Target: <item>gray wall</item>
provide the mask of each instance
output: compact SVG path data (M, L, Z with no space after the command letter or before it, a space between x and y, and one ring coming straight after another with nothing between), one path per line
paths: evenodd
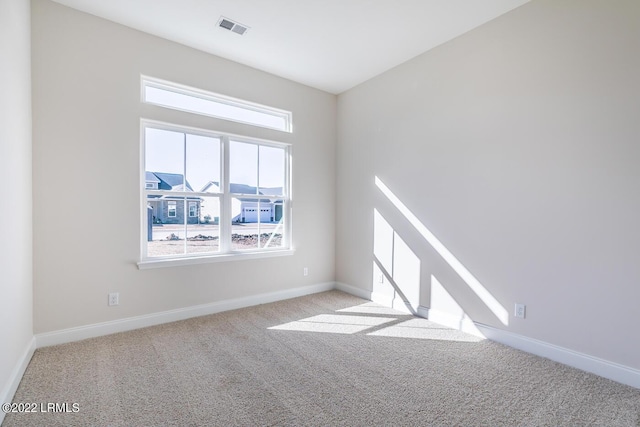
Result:
M34 330L40 333L263 293L334 281L336 96L295 83L44 0L33 1L34 187ZM291 143L293 156L293 232L294 256L138 271L140 232L140 162L140 117L188 125ZM140 103L140 73L292 111L295 131L291 134L182 113ZM120 291L120 306L107 307L107 293ZM309 277L303 277L303 267L309 267ZM94 209L107 203L111 209Z
M640 228L638 224L640 209L640 79L640 2L633 0L536 0L338 96L337 228L336 263L338 281L369 290L380 287L373 272L374 234L373 213L376 208L406 245L395 249L407 259L398 259L398 276L403 263L419 267L419 303L428 308L432 303L432 275L472 320L635 368L640 368L637 303L640 299ZM376 175L440 241L511 315L506 326L373 183ZM527 319L515 319L512 314L515 302L527 303Z
M0 273L0 379L0 399L9 398L11 383L32 341L32 248L31 133L30 4L28 0L0 0L0 184L0 236L1 240Z

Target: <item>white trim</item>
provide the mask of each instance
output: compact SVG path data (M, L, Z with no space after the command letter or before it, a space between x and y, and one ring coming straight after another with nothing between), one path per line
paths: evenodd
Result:
M486 338L478 329L475 323L467 315L457 316L446 312L434 310L424 306L419 306L417 310L417 315L439 324L455 329L477 336L482 338Z
M145 127L150 127L155 129L192 134L205 137L218 138L227 137L232 140L240 142L252 143L259 145L266 145L278 148L285 146L292 147L292 143L283 142L279 140L270 139L259 137L255 137L222 131L218 131L213 128L196 127L182 124L141 117L140 119L143 132ZM144 170L144 162L141 163L142 170Z
M0 394L0 403L11 403L28 365L36 349L36 340L33 336L25 348L20 359L19 359L12 372L7 383ZM0 411L0 423L1 425L6 414L2 411Z
M231 252L224 254L205 256L199 256L175 258L151 258L138 262L137 265L140 270L156 268L173 267L201 264L220 262L237 261L276 257L293 255L296 251L292 249L280 250L263 249L250 252Z
M381 293L371 292L371 295L370 300L379 304L392 308L396 308L398 307L394 307L394 302L396 299L396 295L394 291L394 295L388 295ZM400 299L399 296L398 299Z
M206 136L218 140L221 152L220 163L221 193L148 189L141 185L140 199L141 218L140 239L140 261L137 263L140 269L158 267L188 265L233 260L229 257L238 257L238 260L253 258L259 258L293 254L291 231L292 224L290 188L291 182L291 144L200 129L150 120L141 118L140 151L140 175L141 183L146 183L146 130L151 129L183 133L184 150L186 150L186 136L189 134ZM160 195L168 198L167 211L167 218L177 218L177 215L170 215L169 203L178 203L173 198L218 197L221 206L219 214L219 252L206 254L186 254L187 241L184 239L184 250L182 254L160 257L148 257L148 211L149 195ZM284 165L285 187L282 195L262 195L258 194L244 195L230 192L229 169L230 161L230 145L235 142L255 145L259 156L259 147L271 147L283 150L285 157ZM232 200L240 197L253 198L257 201L267 198L283 199L284 204L282 213L284 224L282 238L284 245L273 249L256 248L257 250L238 251L231 250L231 236ZM185 233L188 226L189 210L186 200L183 204L184 229ZM187 171L186 156L184 156L183 171ZM256 172L259 173L259 163L256 163Z
M562 347L479 323L474 324L486 338L526 352L550 359L557 362L582 370L589 372L608 379L640 389L640 370Z
M364 299L371 300L372 292L361 288L352 286L341 282L335 282L335 289Z
M419 305L416 312L419 317L422 317L428 319L428 315L430 310L429 308L421 305Z
M139 192L140 210L140 238L139 236L140 259L144 259L147 258L147 248L146 239L149 239L144 235L149 231L147 230L148 224L148 213L147 215L148 203L146 193L147 189L140 188ZM146 149L145 145L146 133L146 127L145 120L140 120L139 167L139 178L141 183L146 183Z
M274 302L331 290L335 288L335 282L328 282L313 285L238 298L155 313L82 326L39 334L35 336L37 348L49 346L132 330L155 325L247 307Z

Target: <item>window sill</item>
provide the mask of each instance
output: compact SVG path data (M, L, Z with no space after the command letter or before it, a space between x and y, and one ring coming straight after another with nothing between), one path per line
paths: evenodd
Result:
M142 270L167 267L173 267L221 262L237 261L276 257L293 255L295 251L291 248L286 250L268 251L261 252L239 253L233 253L217 255L201 256L178 258L152 259L144 260L137 263L138 269Z

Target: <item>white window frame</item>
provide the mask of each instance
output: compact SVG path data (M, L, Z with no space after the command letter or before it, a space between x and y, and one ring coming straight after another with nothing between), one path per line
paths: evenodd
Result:
M288 111L247 101L200 89L143 75L141 79L141 102L162 107L241 123L291 133L292 129L292 113ZM201 110L166 103L160 103L147 99L146 88L150 88L188 97L194 100L207 102L224 109L228 108L229 112L220 114L208 113ZM282 126L269 125L256 120L247 119L240 117L242 112L255 113L282 121Z
M207 262L227 261L288 255L293 255L292 222L291 179L291 145L286 143L196 128L145 119L141 119L140 154L140 205L141 231L140 235L141 259L137 266L141 269L195 264ZM220 193L181 192L171 191L171 196L186 197L218 197L220 201L219 224L219 252L205 254L201 253L148 257L147 252L147 245L148 221L147 217L148 195L153 194L167 195L168 191L155 189L151 190L145 188L146 173L145 168L145 131L148 128L185 133L219 139L221 144L221 164ZM285 179L282 197L276 196L283 200L283 207L282 246L274 248L261 248L237 250L231 250L232 212L232 199L236 197L264 199L265 195L242 195L230 192L229 171L230 153L229 146L231 141L280 148L285 150Z
M169 200L171 201L167 201L167 217L172 218L177 218L177 201ZM170 207L173 206L173 209ZM173 215L171 214L173 211Z
M198 209L197 206L197 202L188 201L188 217L191 218L195 218L199 215L197 213ZM192 212L192 207L194 208Z

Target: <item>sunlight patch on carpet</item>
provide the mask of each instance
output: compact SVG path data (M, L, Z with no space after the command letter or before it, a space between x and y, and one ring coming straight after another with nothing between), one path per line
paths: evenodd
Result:
M479 337L442 326L425 319L418 319L416 318L372 332L366 335L389 337L433 340L465 342L481 342L484 338Z
M337 312L341 313L345 312L378 315L388 315L397 316L408 315L405 313L392 308L383 306L376 303L372 302L337 310Z
M268 328L272 330L302 331L307 332L316 332L346 334L352 334L361 332L367 329L385 324L397 320L394 318L384 318L365 316L359 316L323 314Z

